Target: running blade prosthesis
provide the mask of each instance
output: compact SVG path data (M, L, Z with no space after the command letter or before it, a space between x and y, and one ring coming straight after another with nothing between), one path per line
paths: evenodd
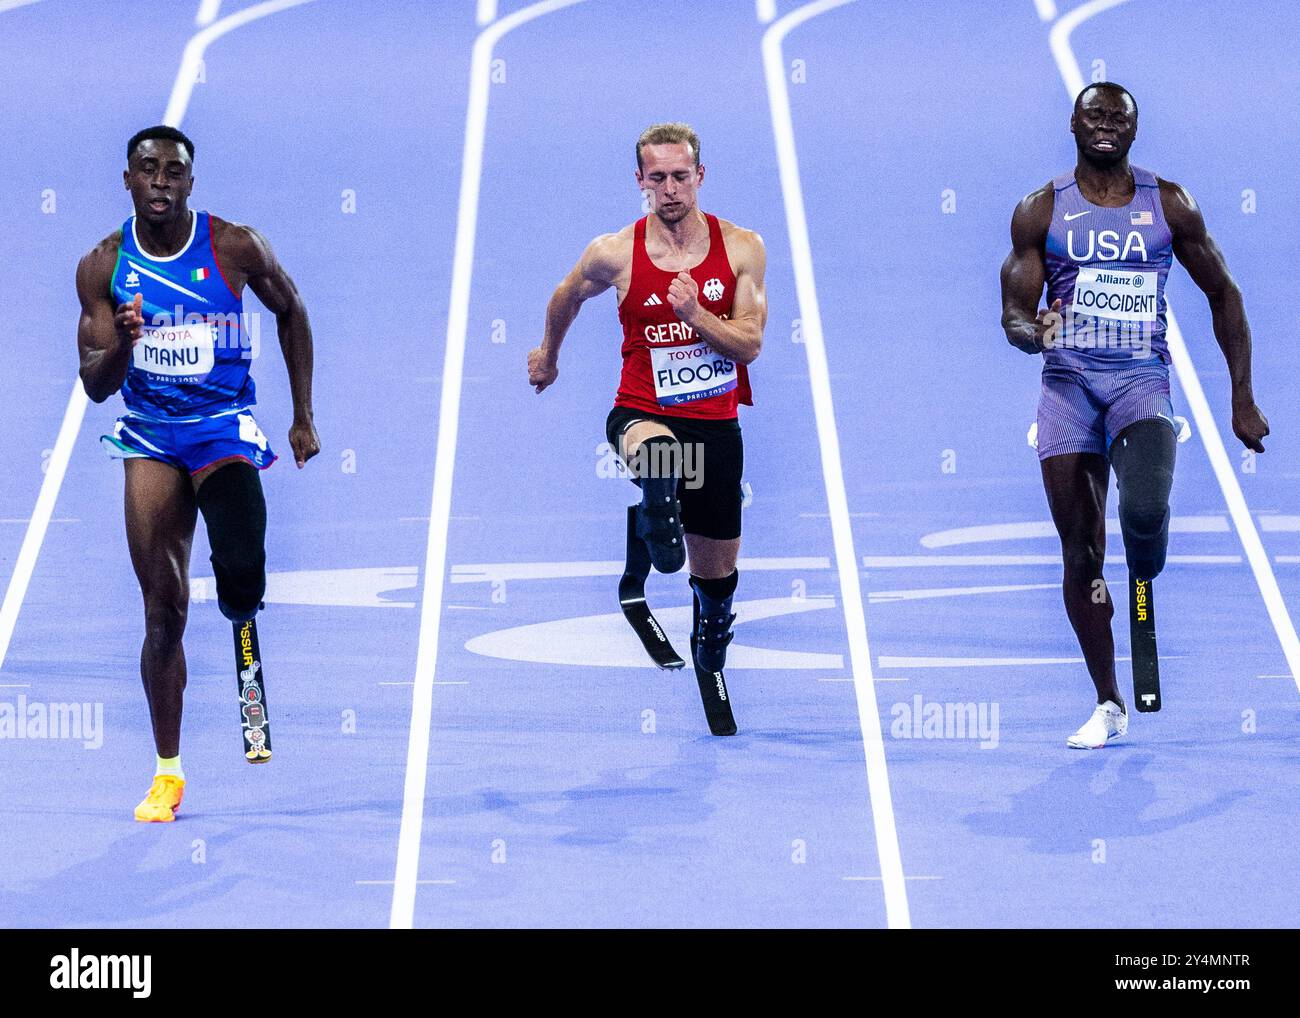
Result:
M698 685L711 734L715 736L728 736L736 734L737 727L733 714L723 672L710 672L700 668L697 663L695 670Z
M636 531L636 505L628 507L627 530L627 556L625 570L619 585L620 605L626 618L654 663L662 669L681 669L686 664L673 648L662 627L650 611L645 596L645 582L651 568L648 549ZM731 735L737 732L723 673L704 671L694 664L695 639L692 634L692 661L710 730L713 735Z
M245 757L250 763L264 763L271 758L271 741L259 644L255 622L251 621L233 624L237 678L238 682Z
M686 663L673 648L663 629L650 610L645 598L645 582L652 567L647 547L636 531L636 505L628 507L627 528L627 556L625 570L619 582L619 602L625 617L636 633L646 651L657 666L663 669L681 669Z
M1160 710L1161 704L1152 581L1140 580L1130 576L1130 630L1135 709L1141 712L1156 712Z

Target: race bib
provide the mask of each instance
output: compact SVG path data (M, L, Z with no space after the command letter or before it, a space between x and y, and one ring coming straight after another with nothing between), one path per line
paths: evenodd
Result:
M1107 268L1079 268L1071 307L1075 313L1114 320L1154 322L1158 319L1157 271L1126 271Z
M650 349L652 369L658 403L665 406L678 405L723 394L733 390L737 384L736 364L701 341L694 344Z
M197 380L206 376L214 367L214 356L216 325L207 321L177 325L156 326L145 324L141 338L133 347L133 364L137 369L156 375Z

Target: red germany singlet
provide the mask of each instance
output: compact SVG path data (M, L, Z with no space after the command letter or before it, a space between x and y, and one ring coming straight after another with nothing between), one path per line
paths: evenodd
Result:
M623 328L623 367L615 405L666 415L704 419L736 419L738 403L753 405L746 367L713 350L676 316L667 298L669 285L678 273L661 269L652 262L646 250L647 216L635 224L632 266L628 291L618 310ZM736 281L726 253L721 227L715 216L706 214L711 242L703 262L688 271L699 288L700 306L725 320L731 316Z

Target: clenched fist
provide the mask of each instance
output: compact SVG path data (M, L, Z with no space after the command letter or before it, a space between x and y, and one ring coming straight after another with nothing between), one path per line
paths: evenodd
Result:
M692 323L699 310L698 296L699 287L687 271L680 271L671 283L667 295L668 302L679 319L688 324Z
M136 293L132 302L123 303L118 306L114 318L114 322L119 340L124 343L129 341L133 347L140 339L144 322L142 307L142 293Z
M556 381L558 374L558 366L554 357L539 346L528 353L528 372L529 384L533 385L536 393L540 393Z

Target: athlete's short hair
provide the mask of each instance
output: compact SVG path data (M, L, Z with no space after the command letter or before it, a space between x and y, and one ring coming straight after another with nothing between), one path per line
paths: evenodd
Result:
M131 137L127 144L127 156L128 162L137 147L142 141L154 139L174 141L182 145L186 150L192 162L194 158L194 146L190 138L178 129L167 125L156 125L139 131Z
M1132 94L1123 86L1118 83L1107 81L1089 83L1077 94L1073 108L1077 111L1087 94L1093 90L1104 89L1121 93L1127 97L1133 105L1135 117L1138 112L1138 104Z
M643 131L636 144L636 157L639 170L643 168L641 153L642 148L647 145L672 144L687 144L692 150L696 167L700 165L700 142L697 134L688 124L681 122L663 122L652 125Z

